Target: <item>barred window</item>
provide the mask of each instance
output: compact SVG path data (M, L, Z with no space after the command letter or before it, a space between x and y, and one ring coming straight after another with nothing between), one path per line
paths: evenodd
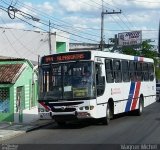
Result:
M0 88L0 112L3 113L8 113L9 111L9 88Z

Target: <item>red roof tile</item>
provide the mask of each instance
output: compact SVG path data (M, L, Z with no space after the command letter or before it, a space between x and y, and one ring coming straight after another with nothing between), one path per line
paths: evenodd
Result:
M11 83L15 82L18 77L19 72L23 64L2 64L4 65L0 65L0 83Z

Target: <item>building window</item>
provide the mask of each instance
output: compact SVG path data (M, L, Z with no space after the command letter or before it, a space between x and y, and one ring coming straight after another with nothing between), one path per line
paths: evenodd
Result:
M3 113L8 113L9 111L9 101L10 103L9 96L9 88L0 88L0 112Z

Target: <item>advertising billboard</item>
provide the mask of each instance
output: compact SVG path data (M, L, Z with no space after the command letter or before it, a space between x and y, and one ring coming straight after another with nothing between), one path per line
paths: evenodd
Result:
M119 33L118 36L118 45L121 46L136 45L143 43L142 42L142 31L131 31L133 32L129 32Z

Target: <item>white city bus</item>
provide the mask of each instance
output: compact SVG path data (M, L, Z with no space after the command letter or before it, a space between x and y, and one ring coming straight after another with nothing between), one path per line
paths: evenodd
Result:
M80 119L93 118L101 120L103 124L108 124L111 118L116 114L132 111L136 112L137 115L141 115L143 108L151 104L156 101L156 85L154 69L154 63L152 59L147 58L114 53L99 51L78 51L76 52L70 52L50 55L42 57L40 66L39 67L39 102L50 114L53 119L60 125L65 124L69 120ZM86 72L90 72L87 75Z

